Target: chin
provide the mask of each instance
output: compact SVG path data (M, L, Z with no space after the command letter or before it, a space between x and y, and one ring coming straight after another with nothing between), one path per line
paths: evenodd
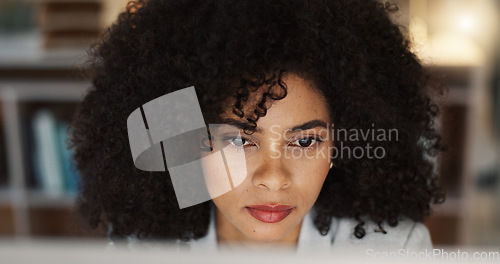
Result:
M269 226L265 227L259 226L255 226L257 227L251 228L246 232L245 231L246 236L252 239L253 240L261 242L274 242L278 241L286 236L289 232L289 231L284 229L284 228L276 226Z
M282 233L278 234L273 234L265 233L257 234L257 230L256 233L248 234L249 238L250 238L253 240L260 242L276 242L286 236L287 235Z

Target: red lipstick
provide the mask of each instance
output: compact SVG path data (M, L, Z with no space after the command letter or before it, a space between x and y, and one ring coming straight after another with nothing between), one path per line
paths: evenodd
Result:
M284 205L253 205L251 206L247 206L246 208L250 215L251 215L258 220L267 223L276 223L281 221L289 215L293 209L293 207Z

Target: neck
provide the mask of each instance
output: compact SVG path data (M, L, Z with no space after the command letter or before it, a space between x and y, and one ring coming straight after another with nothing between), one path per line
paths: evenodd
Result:
M280 239L272 241L264 241L251 239L243 233L227 220L217 208L215 208L216 231L217 235L218 244L224 248L265 249L296 249L302 224L302 221L290 232Z

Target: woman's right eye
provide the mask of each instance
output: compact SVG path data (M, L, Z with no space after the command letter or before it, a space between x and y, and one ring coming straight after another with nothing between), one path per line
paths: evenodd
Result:
M248 146L250 145L250 141L244 138L239 138L240 137L236 138L226 138L226 141L233 145L233 146L238 147L243 147Z

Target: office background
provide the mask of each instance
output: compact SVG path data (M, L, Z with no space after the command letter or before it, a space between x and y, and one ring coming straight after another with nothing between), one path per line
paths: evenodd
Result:
M90 46L112 23L128 2L124 0L1 0L0 8L0 239L91 238L105 239L105 232L101 230L92 231L85 228L73 210L78 174L71 162L71 151L65 147L67 126L77 105L91 84L82 73L86 52ZM424 65L444 80L448 88L446 95L439 99L441 113L437 123L449 148L438 161L440 178L447 195L446 203L433 207L434 213L425 223L429 229L435 246L500 246L500 48L500 16L500 0L391 0L400 7L392 17L412 39L414 49Z

